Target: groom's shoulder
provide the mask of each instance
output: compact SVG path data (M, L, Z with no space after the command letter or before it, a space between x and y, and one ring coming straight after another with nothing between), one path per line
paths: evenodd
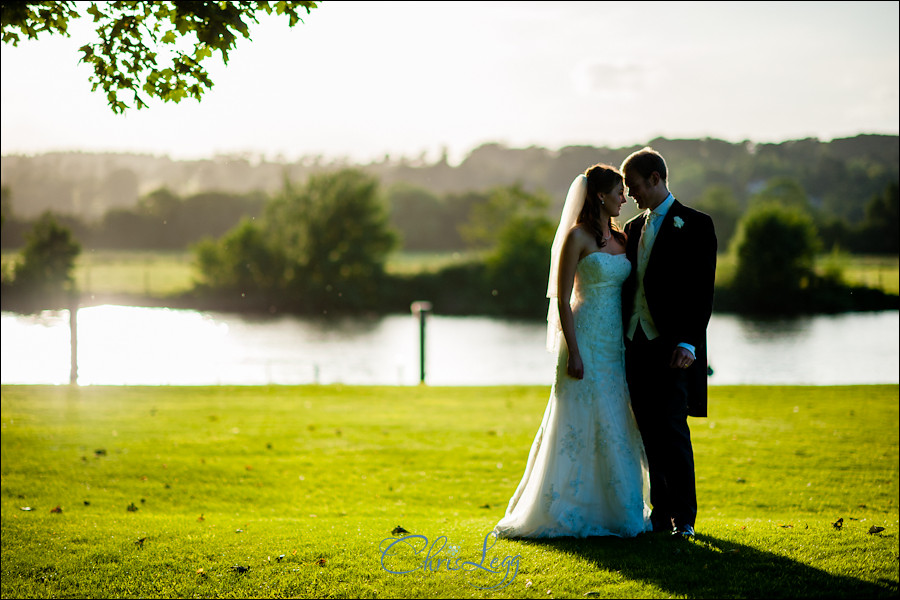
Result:
M628 227L633 223L643 218L643 212L639 212L639 213L628 220L624 224L623 228L627 228Z

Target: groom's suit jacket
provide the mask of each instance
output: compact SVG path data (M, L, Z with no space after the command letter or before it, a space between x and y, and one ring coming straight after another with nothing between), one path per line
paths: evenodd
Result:
M712 220L708 215L685 206L676 200L659 225L646 268L643 283L649 311L661 338L674 347L679 343L687 343L696 347L696 363L689 369L690 385L688 407L690 416L703 417L707 415L707 365L706 331L712 312L716 263L717 241ZM626 333L633 308L637 281L637 263L638 247L645 216L643 212L626 223L624 230L628 237L626 253L634 268L623 286L623 321Z

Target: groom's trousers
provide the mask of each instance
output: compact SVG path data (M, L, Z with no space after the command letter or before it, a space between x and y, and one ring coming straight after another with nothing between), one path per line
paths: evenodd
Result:
M626 373L633 409L647 453L651 489L652 519L655 528L671 528L670 519L677 527L696 523L697 506L694 463L690 432L687 422L689 381L686 369L674 369L669 366L675 343L660 336L652 341L647 339L639 325L632 341L626 341Z

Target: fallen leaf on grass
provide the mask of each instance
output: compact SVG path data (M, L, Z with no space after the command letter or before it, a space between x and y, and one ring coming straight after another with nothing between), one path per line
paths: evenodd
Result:
M131 512L135 512L139 510L139 509L133 502L127 507L127 511Z
M868 531L869 534L876 534L881 532L885 530L885 528L877 526L872 526Z
M202 521L206 520L205 519L202 513L198 518L197 520L202 522Z
M202 568L197 569L196 573L202 577L206 577L208 575L207 574L204 569L204 568L200 567Z
M316 562L317 565L321 567L326 565L326 561L327 562L325 558L319 558Z
M61 513L64 511L63 510L60 505L57 505L56 507L50 510L50 513Z

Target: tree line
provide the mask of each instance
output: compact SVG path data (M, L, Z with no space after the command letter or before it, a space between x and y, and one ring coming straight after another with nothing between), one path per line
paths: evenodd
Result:
M800 209L812 216L824 252L839 249L846 252L866 254L894 254L900 252L900 232L896 181L888 181L879 189L872 182L862 188L870 193L866 197L860 191L846 192L838 209L827 210L822 199L812 196L796 176L780 175L756 184L752 193L739 198L730 185L719 183L708 185L695 197L685 196L673 185L676 195L687 203L711 215L715 221L721 246L727 246L734 235L740 218L755 206L772 201ZM260 191L240 193L209 191L182 197L166 188L154 191L139 199L134 207L115 206L93 222L69 213L53 213L57 221L70 229L84 247L94 249L131 249L184 250L205 238L221 236L243 219L260 217L271 194ZM560 197L539 189L530 189L522 182L500 184L487 189L437 193L418 184L398 180L379 193L388 214L388 222L398 236L398 248L407 251L451 251L485 248L489 241L474 223L483 222L486 215L497 208L492 203L493 190L515 187L523 192L544 198L544 214L552 220L558 216ZM20 217L15 207L15 190L5 185L2 189L2 212L4 220L2 247L7 250L21 248L25 242L25 235L37 219ZM623 208L622 222L637 212L632 202Z
M134 248L171 248L170 219L154 219L145 205L149 194L163 190L185 202L202 193L224 198L219 208L210 200L204 213L187 218L185 226L198 228L193 235L186 231L184 247L211 233L203 224L232 218L231 225L260 209L259 199L279 193L284 180L305 181L309 176L352 167L376 177L386 192L391 222L401 237L401 248L412 251L462 249L468 242L458 231L474 205L485 202L490 189L516 184L527 192L549 196L548 217L557 217L572 177L597 161L616 165L638 146L619 148L573 146L554 150L538 147L516 149L497 144L485 144L474 149L459 165L449 165L446 155L431 164L424 159L390 158L360 166L311 156L292 162L235 156L198 161L177 161L153 156L73 153L0 157L4 192L3 213L8 223L24 222L17 235L11 225L3 235L3 248L21 247L27 224L49 210L77 230L86 247L116 247L113 236L93 232L105 228L118 229L118 224L102 222L109 211L136 213L148 231L131 237ZM688 140L653 139L649 144L666 155L670 168L670 188L681 201L713 215L722 242L729 242L738 219L762 196L782 195L788 202L804 204L814 217L826 250L837 246L848 252L893 253L897 241L869 235L870 226L881 217L866 210L871 201L900 180L899 136L862 135L828 142L810 139L771 144L733 143L712 139ZM238 216L226 203L238 197L247 198L246 214ZM636 208L629 202L622 218L632 217Z
M546 213L552 199L546 194L529 192L517 184L494 188L470 207L468 218L454 229L467 243L483 250L467 262L439 270L405 275L389 274L384 266L400 242L378 178L353 168L310 176L305 182L284 181L282 190L264 202L259 216L246 216L219 236L209 235L191 246L201 279L192 291L173 302L198 308L275 313L325 314L371 312L380 313L405 312L415 299L429 299L442 314L474 314L534 318L544 315L548 252L557 222ZM898 308L898 297L845 285L837 273L817 274L813 259L822 249L822 240L809 204L796 185L777 178L754 196L751 206L738 220L730 243L719 248L738 257L735 280L716 292L718 311L768 314ZM30 299L39 302L51 293L76 292L71 274L80 247L67 227L60 226L50 214L45 214L28 234L22 258L3 285L4 307ZM898 192L896 183L869 201L869 212L884 215L883 207L892 207L896 231ZM155 194L144 210L153 215L159 206L177 205L169 195ZM864 222L873 236L885 233L874 229L882 221Z

